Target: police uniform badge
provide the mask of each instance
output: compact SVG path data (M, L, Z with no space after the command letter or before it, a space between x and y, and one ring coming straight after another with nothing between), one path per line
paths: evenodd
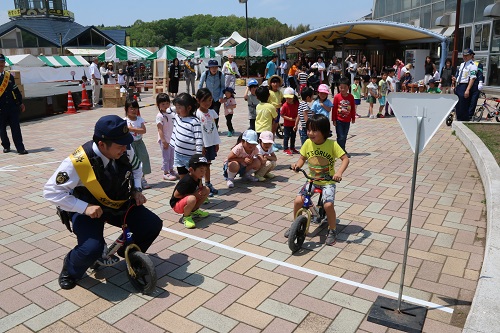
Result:
M69 179L67 172L61 171L57 174L56 179L56 184L59 185L66 183Z

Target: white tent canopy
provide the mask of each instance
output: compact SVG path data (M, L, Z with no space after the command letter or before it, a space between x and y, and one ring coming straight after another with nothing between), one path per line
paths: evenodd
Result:
M12 64L11 66L30 67L41 67L45 65L43 61L42 61L36 57L30 54L25 54L23 55L12 55L8 56L9 59Z
M269 57L273 55L273 52L268 49L259 43L250 38L249 37L249 42L248 46L249 56L252 57ZM236 57L247 57L247 42L246 38L243 42L231 48L223 53L224 56L233 55Z
M235 46L241 43L247 39L243 37L236 31L234 31L231 35L231 36L223 40L218 46L219 47L230 47Z

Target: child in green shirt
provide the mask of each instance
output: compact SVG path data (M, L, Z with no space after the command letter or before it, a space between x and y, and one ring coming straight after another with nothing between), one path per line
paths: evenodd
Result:
M429 93L433 93L440 94L441 92L441 91L436 85L436 81L433 79L431 79L428 81L429 87L427 91Z

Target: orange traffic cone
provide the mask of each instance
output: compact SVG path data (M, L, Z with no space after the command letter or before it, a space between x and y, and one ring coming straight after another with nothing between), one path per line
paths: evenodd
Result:
M90 110L92 109L92 105L89 101L88 96L85 85L85 83L83 83L82 86L82 100L80 104L78 105L80 109L85 110Z
M67 114L77 114L76 108L75 108L72 96L71 91L68 91L68 107L66 113Z
M133 99L137 102L138 97L137 99L137 95L134 94L133 97ZM140 116L141 116L140 113L140 108L137 112L137 115Z

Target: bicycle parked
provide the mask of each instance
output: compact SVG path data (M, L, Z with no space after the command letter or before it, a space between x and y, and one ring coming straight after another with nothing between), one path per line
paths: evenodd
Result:
M319 225L326 221L326 215L323 207L322 194L321 188L316 188L312 191L314 181L332 180L332 176L327 176L323 178L315 178L309 177L305 170L299 168L295 171L300 171L308 180L308 185L307 192L303 199L303 207L298 210L295 219L290 228L288 236L288 245L293 254L294 253L299 250L304 242L306 237L309 232L310 223L312 222ZM312 199L312 198L316 194L320 194L316 206Z
M485 94L485 93L481 92L480 97L484 98L483 104L477 108L472 118L472 121L480 122L483 118L483 114L486 109L487 112L486 117L489 119L495 117L496 121L500 123L500 99L496 98L497 97L487 98ZM492 101L497 102L495 106L490 105L487 101Z

